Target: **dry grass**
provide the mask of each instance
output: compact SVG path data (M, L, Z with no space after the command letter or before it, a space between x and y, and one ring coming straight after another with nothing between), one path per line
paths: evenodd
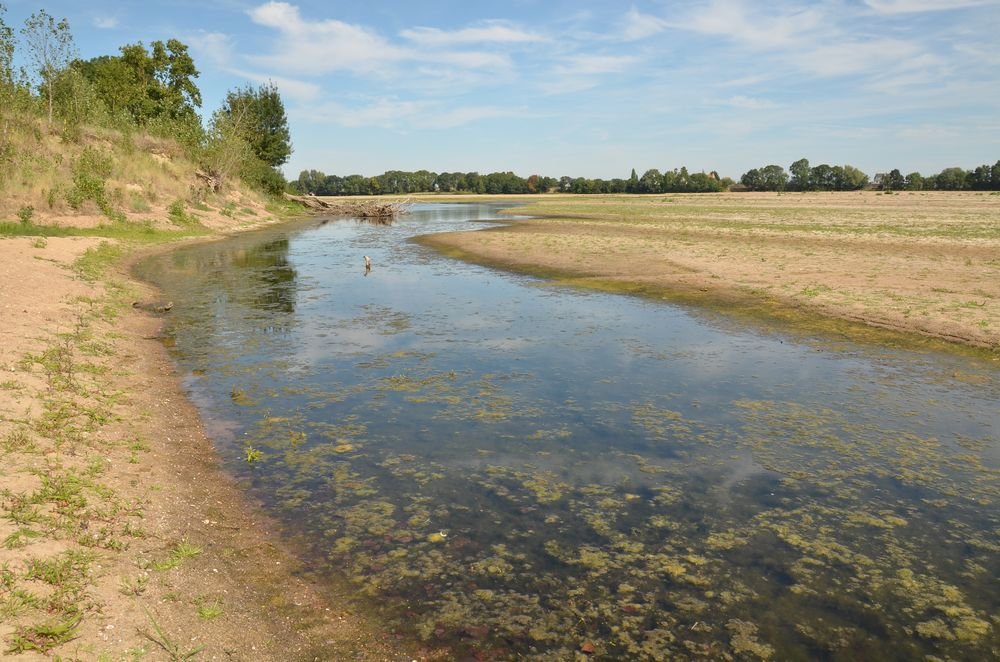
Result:
M994 194L933 192L889 195L864 193L740 194L546 197L513 213L531 213L545 218L517 222L507 229L436 236L428 241L497 264L525 269L548 270L593 286L641 290L696 299L799 309L826 316L983 347L1000 348L1000 196Z

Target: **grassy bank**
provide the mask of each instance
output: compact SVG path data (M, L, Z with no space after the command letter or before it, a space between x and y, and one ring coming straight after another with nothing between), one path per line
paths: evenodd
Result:
M224 474L157 336L164 304L149 287L132 279L126 265L144 250L168 250L182 241L203 240L280 221L296 211L237 184L217 193L201 187L195 165L165 140L85 130L79 142L64 142L39 123L16 147L17 160L5 172L0 218L0 435L0 655L31 659L395 659L393 651L363 618L347 613L340 599L300 577L304 569L282 542L274 523L244 502L242 491ZM85 196L75 197L82 182Z

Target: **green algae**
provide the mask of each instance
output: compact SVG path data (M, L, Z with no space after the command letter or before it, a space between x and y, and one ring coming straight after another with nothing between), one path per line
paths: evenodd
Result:
M629 390L630 373L560 374L552 394L538 395L539 377L522 363L516 370L492 349L479 347L485 364L448 365L446 351L401 351L398 344L430 323L424 317L385 306L354 306L321 331L359 330L379 340L310 367L292 358L241 366L242 352L258 351L275 338L260 334L243 348L220 348L204 363L243 392L226 414L243 421L232 450L246 442L267 452L266 466L234 469L263 493L307 546L314 566L346 581L356 609L381 615L391 629L478 659L803 659L804 654L824 659L983 659L1000 647L1000 625L992 582L1000 571L996 439L988 431L952 433L924 425L922 400L911 398L905 406L883 401L881 393L911 386L912 377L878 365L856 375L849 397L822 383L801 400L784 388L696 384L699 372L643 390ZM629 368L668 371L673 363L690 363L711 373L700 348L624 337ZM927 377L928 384L996 392L994 370L941 371ZM954 398L955 420L986 418ZM574 392L558 391L569 380L587 383ZM821 336L809 341L815 349L835 342ZM934 409L940 393L927 393L927 408Z

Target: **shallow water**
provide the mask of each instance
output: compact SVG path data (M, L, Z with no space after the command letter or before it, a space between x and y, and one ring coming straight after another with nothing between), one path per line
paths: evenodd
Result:
M421 205L389 228L346 219L316 221L189 248L150 260L140 269L176 302L167 331L175 359L226 463L303 545L319 575L354 588L360 608L379 612L390 627L408 637L487 659L570 659L584 651L599 659L913 659L918 658L989 659L1000 652L1000 441L1000 368L988 361L823 342L776 329L746 328L709 314L638 298L577 291L440 257L406 239L430 232L477 229L498 210L491 205ZM375 265L366 275L362 255Z

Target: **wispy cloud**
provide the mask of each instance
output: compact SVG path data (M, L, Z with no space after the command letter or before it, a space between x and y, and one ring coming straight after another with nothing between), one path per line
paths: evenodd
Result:
M723 101L724 105L743 110L752 110L773 109L779 107L775 102L765 99L750 97L742 95L738 95L729 98Z
M512 44L538 42L545 41L546 37L520 28L508 21L494 20L484 22L475 26L451 31L428 27L418 27L401 31L400 35L409 40L426 46L447 46L459 44L478 44L489 43Z
M680 16L666 23L676 29L729 38L746 46L757 49L773 49L800 44L806 41L830 21L821 7L792 7L784 13L776 13L772 5L749 5L741 0L712 0L705 5L696 5Z
M278 76L274 76L246 70L232 68L226 70L231 73L259 83L273 83L278 89L281 95L300 102L307 102L321 97L322 88L319 84Z
M800 54L797 63L800 67L819 76L837 76L882 69L889 66L894 68L901 63L905 63L906 58L915 57L919 52L917 45L906 41L890 39L881 39L866 42L854 41L846 41L817 46Z
M563 58L562 62L557 66L556 71L559 75L574 76L572 75L585 76L619 73L627 70L638 62L638 57L629 55L575 55Z
M666 20L650 15L641 13L634 5L626 13L622 21L621 36L625 40L630 41L641 40L659 33L666 29L670 25Z
M523 108L517 109L493 106L465 106L451 107L438 102L403 100L393 97L386 97L365 103L353 105L334 101L296 109L293 114L297 117L320 123L331 123L347 128L375 127L385 129L404 131L422 129L448 129L496 118L524 116L526 112Z
M873 10L882 14L899 14L950 10L994 4L998 4L997 0L865 0L865 4Z
M525 110L488 106L470 106L450 109L440 112L434 111L421 125L436 129L447 129L491 119L517 117L526 116Z
M228 65L232 59L235 46L233 39L229 35L219 32L210 32L200 31L187 35L186 39L197 56L206 58L215 66L224 67Z
M248 13L251 19L259 25L275 29L281 36L275 54L255 56L255 61L285 70L317 74L338 70L371 71L379 68L387 63L396 62L414 57L412 53L391 44L375 32L364 27L332 19L317 21L305 21L301 16L298 7L284 2L270 2L252 9Z
M112 16L98 16L93 19L93 25L99 29L113 29L119 26L119 18Z
M335 101L299 107L288 112L290 116L322 124L332 124L347 128L375 127L385 129L395 129L402 128L405 122L415 116L428 106L427 102L403 101L393 98L382 98L365 104L357 105L350 105Z
M533 38L509 25L491 24L453 32L435 31L429 28L403 31L423 48L397 44L370 28L333 19L310 21L303 18L298 7L285 2L269 2L250 10L248 14L255 23L276 30L279 36L273 53L253 56L252 60L262 65L288 72L311 75L342 71L365 75L393 75L400 64L418 62L469 70L507 70L512 64L508 55L477 49L426 48L427 45L442 46L457 46L484 41L508 42Z

